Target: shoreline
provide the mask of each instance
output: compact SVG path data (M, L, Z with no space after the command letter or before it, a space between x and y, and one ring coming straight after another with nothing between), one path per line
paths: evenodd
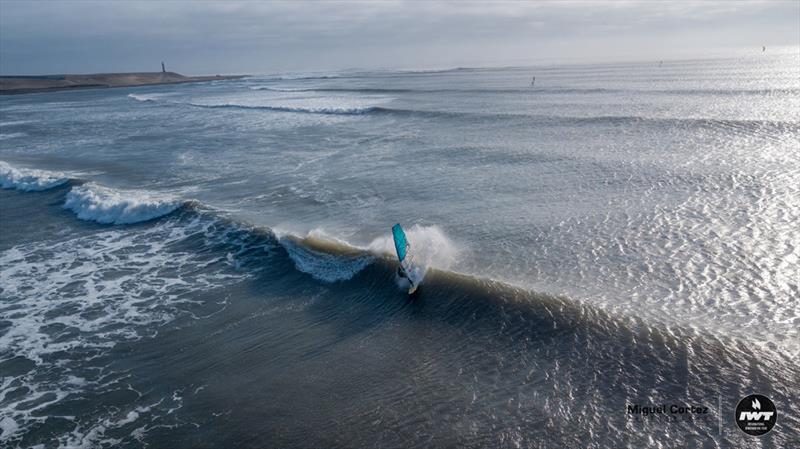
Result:
M148 86L154 85L175 84L238 79L243 78L248 75L185 76L174 72L136 72L132 73L112 73L73 75L11 76L0 76L0 95L10 95L59 91Z

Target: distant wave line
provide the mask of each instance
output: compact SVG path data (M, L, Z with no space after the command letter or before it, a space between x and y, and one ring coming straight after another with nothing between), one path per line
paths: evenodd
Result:
M475 120L497 119L520 120L529 120L531 124L558 126L570 124L610 124L614 125L633 124L650 124L680 126L695 126L744 130L754 130L761 133L770 132L784 133L789 131L800 132L800 123L784 121L701 118L682 118L609 115L583 117L501 112L455 111L394 108L383 106L343 107L314 107L271 105L247 105L231 103L209 104L160 100L152 97L128 95L132 98L145 102L157 102L173 105L213 109L227 109L256 110L293 113L331 115L366 115L373 114L400 115Z
M297 92L325 92L394 94L409 93L407 94L456 93L479 94L498 94L506 93L517 94L522 93L532 95L578 93L617 94L621 93L693 95L779 95L800 94L800 89L790 88L762 89L653 89L589 88L555 87L484 89L463 89L455 88L433 89L393 88L384 88L310 87L289 87L267 86L253 86L250 90L282 92L288 93Z

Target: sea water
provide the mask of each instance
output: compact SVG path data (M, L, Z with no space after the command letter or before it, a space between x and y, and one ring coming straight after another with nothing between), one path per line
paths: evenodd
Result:
M743 54L704 60L412 71L385 70L257 75L234 81L0 96L0 401L0 447L453 447L749 447L754 440L737 429L732 418L737 400L750 393L766 394L778 406L778 425L767 437L774 447L787 447L800 438L800 419L792 408L798 401L800 338L800 54L795 47L776 54ZM410 298L397 282L390 227L401 222L425 276L417 296ZM627 410L675 406L707 408L707 413L640 417Z

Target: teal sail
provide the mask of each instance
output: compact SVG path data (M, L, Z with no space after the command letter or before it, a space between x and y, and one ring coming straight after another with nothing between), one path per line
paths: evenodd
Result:
M398 258L401 262L405 259L409 246L407 241L406 236L402 228L399 223L392 226L392 233L394 238L394 242Z
M417 289L418 285L416 270L413 265L413 256L410 252L411 247L407 240L405 233L399 223L392 226L392 232L394 240L396 252L401 266L398 271L398 276L405 278L409 281L410 285L408 292L409 294L413 294Z

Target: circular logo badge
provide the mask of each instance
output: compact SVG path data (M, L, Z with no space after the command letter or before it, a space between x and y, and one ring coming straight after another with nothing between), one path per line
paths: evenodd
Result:
M738 426L742 431L750 435L759 436L768 433L775 425L777 418L777 411L773 402L764 395L754 394L747 396L740 400L736 408L735 419Z

